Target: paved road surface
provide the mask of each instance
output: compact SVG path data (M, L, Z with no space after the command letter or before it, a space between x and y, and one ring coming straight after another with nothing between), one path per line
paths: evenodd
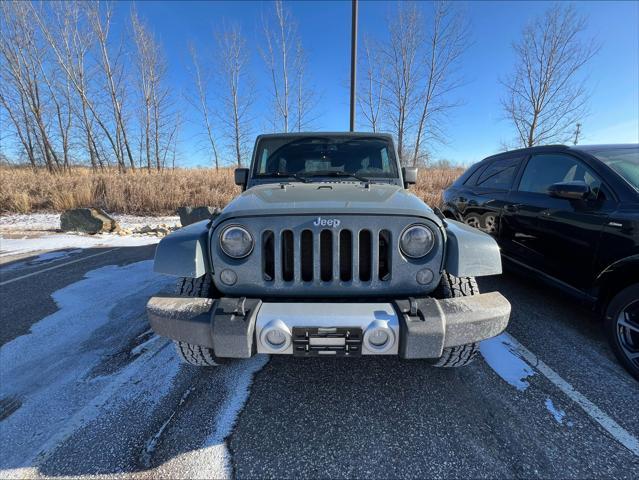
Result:
M0 452L0 476L67 476L91 474L140 477L235 476L239 478L396 477L637 477L639 469L639 385L616 364L594 316L557 292L510 274L480 281L482 291L500 290L515 307L507 335L481 349L492 365L481 359L464 369L434 369L421 362L402 362L392 358L362 359L304 359L257 357L210 371L179 365L171 344L153 335L143 314L147 296L171 289L171 280L151 273L153 246L78 250L16 257L0 257Z

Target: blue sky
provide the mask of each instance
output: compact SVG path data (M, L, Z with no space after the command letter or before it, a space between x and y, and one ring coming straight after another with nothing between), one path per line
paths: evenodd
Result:
M465 11L471 23L472 44L462 59L461 73L467 83L455 94L464 104L450 113L447 129L448 145L435 147L435 158L444 158L460 164L469 164L499 150L501 144L513 141L514 133L509 124L503 120L499 100L502 90L497 78L507 74L514 64L511 42L517 39L524 24L550 6L547 2L457 2L457 6ZM591 92L590 116L583 121L583 143L606 143L639 142L639 1L622 2L574 2L577 9L589 18L588 35L597 37L603 47L587 67L588 85ZM255 79L258 98L253 113L256 118L268 118L268 82L264 65L256 46L262 41L261 15L273 13L271 2L200 2L144 1L136 4L139 14L160 41L169 65L169 83L176 92L193 88L187 70L190 61L187 49L188 42L195 42L201 56L214 49L214 32L223 22L240 24L250 49L250 74ZM350 55L350 1L291 1L286 3L298 24L298 29L308 57L308 74L321 100L314 125L315 130L348 130L348 90ZM379 38L385 34L387 16L396 8L394 2L360 1L359 33ZM182 129L183 165L207 164L206 156L192 146L197 141L196 126L189 123ZM117 3L116 29L128 21L129 3ZM253 134L257 134L264 127L257 121ZM193 111L185 118L198 118Z

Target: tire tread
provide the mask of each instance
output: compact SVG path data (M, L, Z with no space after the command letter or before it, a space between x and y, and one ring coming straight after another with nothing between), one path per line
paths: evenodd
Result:
M439 285L434 293L437 298L452 298L475 295L479 294L479 290L478 285L474 277L457 277L445 271ZM465 366L474 361L479 351L479 343L471 343L469 344L445 348L443 350L442 356L431 363L432 366L445 368Z
M220 361L215 355L212 349L179 341L174 341L178 354L184 362L193 365L203 367L211 367L220 365ZM209 298L212 288L212 284L210 276L208 274L198 278L182 278L177 282L176 289L177 295L185 297L194 297Z

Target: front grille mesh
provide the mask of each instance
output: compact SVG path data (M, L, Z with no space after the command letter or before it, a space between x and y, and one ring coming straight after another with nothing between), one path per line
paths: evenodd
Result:
M316 231L305 229L300 232L285 230L278 232L269 229L262 233L262 273L265 281L273 282L279 279L285 282L297 281L302 282L370 282L374 279L384 282L391 280L392 243L390 230L375 232L365 229L359 231L326 229Z

